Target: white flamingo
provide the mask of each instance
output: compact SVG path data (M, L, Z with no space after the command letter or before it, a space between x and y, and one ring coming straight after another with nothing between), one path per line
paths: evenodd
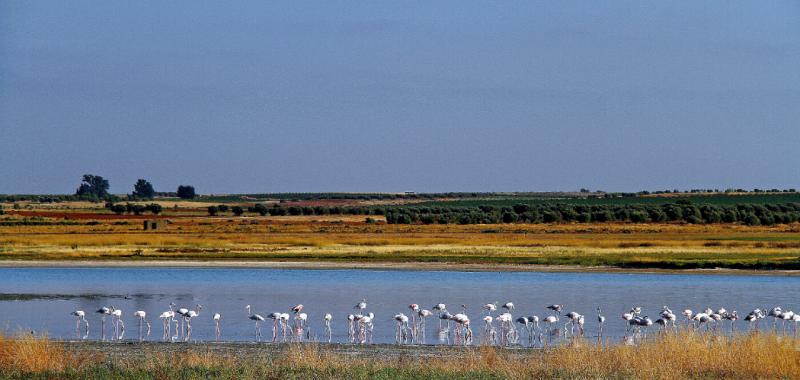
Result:
M256 342L260 342L262 336L260 327L259 326L259 322L266 320L260 315L251 312L251 306L246 304L245 308L248 314L249 319L255 322L254 334Z
M328 342L329 344L332 340L332 333L331 326L332 316L329 312L324 315L324 332Z
M421 333L421 343L425 345L426 339L426 319L434 314L431 311L426 309L422 309L418 312L419 320L419 330Z
M597 309L598 330L598 337L602 337L603 333L603 329L606 318L602 314L601 309L599 306Z
M197 310L188 310L183 316L186 323L186 333L183 341L189 341L191 336L192 330L191 322L193 318L198 316L203 307L201 304L197 304L196 307Z
M406 343L408 339L408 329L409 319L404 313L399 313L392 318L397 322L396 333L396 343L399 344Z
M146 336L150 337L149 336L151 331L151 325L149 321L146 321L146 312L141 310L134 312L134 316L139 319L138 323L138 327L139 339L140 342L144 340L143 335L143 322L147 327L147 331Z
M218 313L214 313L212 317L213 322L214 320L215 326L215 339L218 343L219 342L221 334L221 329L220 325L221 321L221 315Z
M115 318L115 325L114 332L115 330L115 335L114 339L118 340L122 340L124 335L125 327L124 323L122 319L122 310L111 307L111 312L112 318Z
M79 339L85 339L89 336L89 323L85 316L85 312L82 310L76 310L70 313L71 315L76 317L76 337ZM80 326L82 322L85 327L85 335L81 338L80 331Z
M106 316L110 315L112 310L108 307L106 307L105 306L100 308L95 312L101 315L101 341L105 341L106 339L106 329L105 331Z

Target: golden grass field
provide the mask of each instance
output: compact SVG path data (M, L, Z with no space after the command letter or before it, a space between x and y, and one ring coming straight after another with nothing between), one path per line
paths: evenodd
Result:
M429 263L507 265L567 265L675 269L711 268L758 269L800 269L800 224L765 227L749 227L737 225L629 224L535 224L469 225L388 225L384 223L366 223L363 216L210 217L194 215L187 209L163 216L158 231L143 231L140 220L118 219L105 213L96 220L86 219L85 210L80 219L37 217L33 218L16 215L4 215L0 227L0 259L9 260L233 260L386 263ZM24 220L36 220L41 225L25 225Z
M632 378L663 379L686 378L779 378L800 378L800 342L796 337L754 333L730 337L686 331L676 334L659 334L636 346L618 345L597 345L582 343L539 350L509 350L492 347L452 348L430 348L430 352L447 349L447 354L418 357L403 355L381 355L382 346L371 347L372 354L344 355L325 346L313 344L295 344L284 346L275 354L253 354L256 350L249 350L250 354L221 355L201 344L187 346L179 352L158 349L164 343L145 346L131 344L111 351L103 348L72 350L60 343L33 337L0 338L0 378L77 378L158 379L165 378L204 379L208 378L277 379L293 378L386 379L595 378Z

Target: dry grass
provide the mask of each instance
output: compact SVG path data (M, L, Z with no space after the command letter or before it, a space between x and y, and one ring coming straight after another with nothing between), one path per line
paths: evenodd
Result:
M323 346L311 344L290 346L276 357L229 357L200 352L186 352L172 355L154 354L150 359L126 361L118 355L103 361L98 359L103 355L89 356L67 352L58 344L44 339L22 338L8 339L0 338L0 370L8 377L26 377L33 374L48 373L58 378L137 378L154 376L158 378L192 377L253 378L447 378L644 378L655 379L688 378L800 378L800 342L795 338L766 334L741 335L734 337L699 335L686 332L676 335L670 334L651 339L637 346L602 346L587 344L564 346L538 351L521 351L482 347L458 349L440 357L426 358L407 356L378 356L364 357L332 353ZM129 350L139 349L134 344Z
M750 227L726 225L686 225L664 224L641 225L619 224L495 225L411 225L367 224L350 220L316 221L305 218L268 218L188 218L171 220L158 231L142 231L138 222L124 223L106 220L91 224L27 226L0 226L0 259L79 260L125 259L252 260L290 261L417 262L530 265L582 265L672 269L685 268L800 269L800 225L769 227Z
M0 372L18 372L27 373L50 372L61 372L69 370L82 370L96 365L101 362L99 355L76 354L67 352L62 345L53 342L46 338L36 338L22 334L18 337L8 338L0 333Z

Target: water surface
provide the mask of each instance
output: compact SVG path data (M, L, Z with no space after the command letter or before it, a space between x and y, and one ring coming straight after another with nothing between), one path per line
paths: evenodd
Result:
M745 275L495 272L258 269L196 268L0 268L0 322L7 333L26 331L46 332L53 338L71 339L75 337L74 318L68 314L77 308L87 311L90 327L90 339L99 339L99 315L92 312L100 307L111 305L123 310L127 330L125 338L136 338L134 310L145 310L153 322L153 340L161 337L161 325L156 317L172 303L191 308L197 303L205 305L199 317L194 320L193 338L201 341L214 340L213 312L222 314L222 339L230 341L253 341L253 325L243 307L250 303L256 312L265 315L275 311L286 312L293 305L302 303L309 316L312 335L321 336L322 317L326 312L333 315L333 342L347 342L347 315L354 312L352 307L364 297L368 300L368 311L375 313L375 342L394 342L394 314L401 312L409 314L408 305L416 302L426 309L442 301L455 313L465 304L477 337L484 313L480 308L484 303L513 301L516 306L515 315L538 315L541 319L552 313L544 307L552 303L566 304L566 311L576 311L586 316L586 337L597 334L596 309L600 306L608 320L604 336L615 339L625 334L624 322L618 317L636 304L655 320L664 304L678 314L685 308L699 310L704 308L738 310L742 317L753 308L779 305L787 309L800 310L796 304L800 298L800 277ZM428 322L428 343L436 343L434 331L437 321L431 318ZM265 337L271 338L268 322L264 329Z

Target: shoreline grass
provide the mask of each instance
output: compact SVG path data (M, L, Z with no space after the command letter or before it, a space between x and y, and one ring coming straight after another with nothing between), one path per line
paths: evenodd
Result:
M510 350L491 347L442 348L442 355L414 355L413 348L396 355L383 355L381 346L366 348L356 354L342 354L323 345L309 344L288 345L277 353L260 351L257 346L249 349L246 354L220 354L203 345L189 345L182 351L162 352L158 346L124 345L113 353L97 348L72 350L59 343L30 337L0 338L0 379L43 378L122 379L199 378L283 379L287 378L392 379L597 378L800 378L800 342L797 338L770 334L744 334L731 337L683 332L652 337L636 346L614 345L574 344L539 350ZM440 348L433 348L426 353L435 352ZM136 352L147 348L153 351Z

